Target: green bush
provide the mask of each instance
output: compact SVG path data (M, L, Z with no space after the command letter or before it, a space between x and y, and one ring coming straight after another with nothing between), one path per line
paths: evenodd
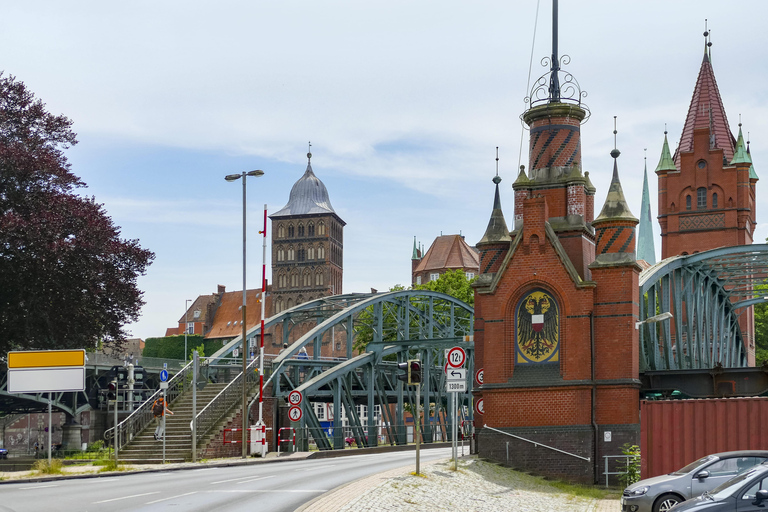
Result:
M623 455L627 456L626 462L622 461L624 464L624 472L617 477L624 488L640 480L640 470L641 463L639 446L625 443L621 450Z
M144 348L142 352L142 357L148 357L168 359L184 360L184 335L176 335L172 336L151 338L146 339ZM206 354L212 354L221 348L221 340L205 340L202 335L196 334L187 336L187 348L189 352L196 349L200 352Z

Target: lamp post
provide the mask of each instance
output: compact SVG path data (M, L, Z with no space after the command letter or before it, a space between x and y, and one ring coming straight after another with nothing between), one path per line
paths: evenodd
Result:
M246 427L248 406L247 399L247 370L246 335L246 177L251 176L259 177L265 173L261 170L254 170L247 172L243 172L239 174L233 174L225 176L226 181L235 181L242 178L243 188L243 266L243 291L242 314L242 338L241 342L242 358L242 428L242 458L247 458L247 429Z
M187 346L188 324L188 313L189 307L188 305L191 299L185 299L185 321L184 332L185 336L184 341L185 339L184 350L184 360L186 364L187 358L187 350L188 350Z
M635 329L639 329L641 325L649 323L655 323L664 320L671 319L673 316L671 312L665 312L658 315L653 316L641 321L635 323Z

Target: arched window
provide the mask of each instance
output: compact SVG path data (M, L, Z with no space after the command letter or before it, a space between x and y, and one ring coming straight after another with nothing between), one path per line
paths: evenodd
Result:
M325 249L323 245L320 245L318 248L318 259L323 260L325 259Z
M293 238L295 235L295 229L293 225L289 225L288 228L288 236L289 238Z
M289 298L287 301L286 308L287 309L289 309L293 307L293 300Z
M298 286L298 276L296 273L292 273L290 277L291 288L292 287L294 288Z
M276 305L276 312L278 313L282 311L283 309L283 301L282 299L278 299Z
M306 250L300 246L297 251L297 261L302 262L306 260Z
M279 262L284 261L285 253L284 254L284 250L281 246L277 251L277 259Z
M686 197L686 210L691 210L691 197L692 196L688 195Z
M299 224L298 229L298 235L299 237L303 237L305 234L305 228L303 224Z
M712 200L712 208L718 208L718 195L717 193L713 193Z
M287 284L286 275L283 273L278 276L278 284L279 288L285 288Z
M325 225L324 222L319 222L318 225L318 235L325 235L326 233Z
M287 260L290 261L294 261L295 257L295 252L292 246L289 246L288 250L287 248Z
M311 282L310 275L309 271L306 271L303 275L303 285L304 287L308 287L311 286Z
M315 227L313 223L309 223L308 226L308 235L309 237L313 237L315 234Z
M313 246L310 246L308 249L308 259L310 260L314 260L315 258L315 250Z
M697 189L697 209L706 209L707 205L707 196L705 187L701 187Z
M283 223L278 226L278 238L284 238L285 236L285 231Z

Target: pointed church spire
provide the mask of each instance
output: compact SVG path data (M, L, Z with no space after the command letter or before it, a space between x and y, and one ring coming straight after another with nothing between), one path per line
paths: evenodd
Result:
M637 222L637 218L633 216L627 204L620 181L618 171L617 160L620 155L620 151L615 147L610 153L614 161L613 174L607 197L600 215L593 222L593 224L608 220L632 220ZM615 127L614 132L616 147L616 137L617 131ZM616 115L614 119L616 124Z
M664 135L664 141L660 159L655 172L664 171L673 171L677 170L674 162L670 154L667 136L667 131L665 128Z
M495 185L495 193L492 213L486 230L482 238L478 243L478 246L485 243L504 242L512 241L509 233L501 207L499 188L499 183L503 180L498 174L498 146L496 149L496 174L492 180Z
M710 142L710 149L723 149L724 157L729 162L733 157L735 140L730 130L723 104L716 81L711 63L710 54L711 43L706 39L709 35L709 31L705 31L705 52L682 133L679 145L674 155L674 163L679 169L680 165L680 153L688 153L693 151L694 130L704 128L709 130Z
M416 240L416 236L414 236L413 247L412 256L412 260L419 260L420 258L419 252L417 248Z
M644 260L651 265L656 264L653 228L647 170L647 157L644 157L644 176L641 207L641 217L639 227L637 254L637 259Z
M752 163L751 157L747 151L744 140L742 132L741 123L739 123L739 131L733 158L730 163L730 165Z

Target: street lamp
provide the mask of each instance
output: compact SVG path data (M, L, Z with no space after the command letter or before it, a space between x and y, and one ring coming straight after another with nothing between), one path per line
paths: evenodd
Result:
M671 312L665 312L658 315L653 316L641 321L635 323L635 329L639 329L640 325L648 323L655 323L664 320L671 319L673 316Z
M188 323L188 313L189 307L188 305L191 299L185 299L185 321L184 332L185 336L184 341L185 339L184 352L184 360L186 364L187 358L187 345Z
M225 176L225 180L231 182L242 178L243 188L243 261L242 267L243 277L242 326L242 340L241 344L242 356L242 426L242 458L247 458L247 436L246 417L248 409L247 396L247 367L246 344L246 177L251 176L257 177L263 175L265 171L259 170L248 171L237 174L232 174Z

